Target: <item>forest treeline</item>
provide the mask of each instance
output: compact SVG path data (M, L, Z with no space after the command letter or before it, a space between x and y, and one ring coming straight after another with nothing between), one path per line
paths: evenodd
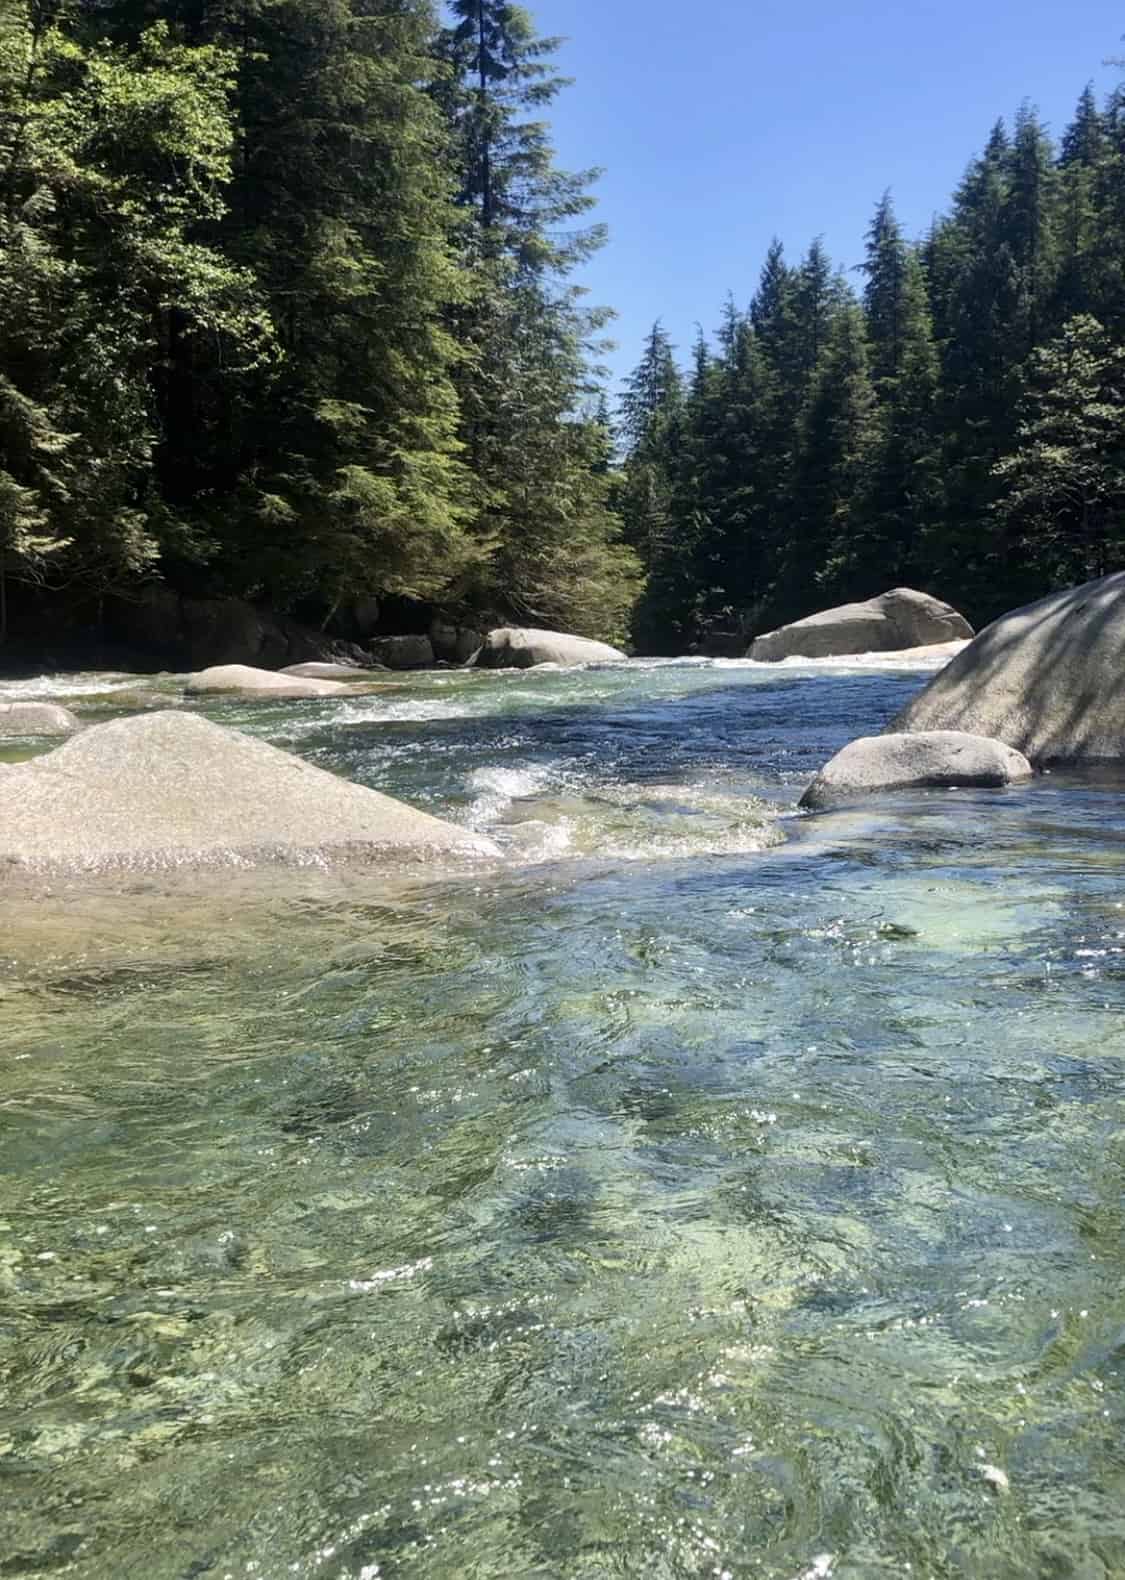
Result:
M635 619L638 639L647 650L676 653L695 641L736 648L746 635L839 602L905 584L937 593L979 622L1052 589L1125 567L1125 91L1114 91L1103 106L1089 87L1057 148L1030 108L994 127L982 154L971 163L946 213L918 243L903 236L889 194L877 205L856 283L834 268L818 240L796 264L773 243L747 311L730 302L714 342L700 336L686 373L658 323L624 397L623 424L627 456L616 501L648 579Z
M0 0L0 625L6 591L34 585L92 597L160 575L179 590L248 597L329 619L340 603L370 595L443 600L597 634L624 636L639 586L637 562L609 505L612 436L592 392L591 356L604 316L587 310L568 276L602 237L588 222L590 173L558 170L543 115L562 84L526 12L497 0L457 0L443 12L428 0Z
M716 337L700 337L686 369L657 324L613 422L595 367L607 315L586 305L573 273L604 238L590 218L592 173L558 169L545 116L563 84L526 11L494 0L145 0L0 0L0 636L9 602L37 588L79 605L158 577L184 593L250 598L330 625L335 612L371 595L507 616L665 651L728 642L830 603L907 583L941 594L978 621L1035 594L1121 564L1125 494L1125 90L1100 103L1087 89L1058 148L1029 109L995 129L943 216L920 242L904 238L888 196L877 206L859 278L836 270L818 241L794 264L773 244L748 309L729 303Z

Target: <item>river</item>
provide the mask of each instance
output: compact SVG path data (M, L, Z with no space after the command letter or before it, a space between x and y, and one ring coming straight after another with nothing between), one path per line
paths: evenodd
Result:
M1048 775L1016 790L901 795L819 818L795 815L800 788L849 738L881 728L926 676L882 666L639 662L582 672L440 673L390 677L375 696L296 704L211 703L204 710L348 776L494 835L509 859L471 871L238 875L6 897L0 947L0 1575L88 1580L513 1580L859 1580L874 1577L1095 1580L1125 1575L1125 880L1125 801L1115 777ZM138 681L75 677L0 684L0 696L53 696L108 718Z

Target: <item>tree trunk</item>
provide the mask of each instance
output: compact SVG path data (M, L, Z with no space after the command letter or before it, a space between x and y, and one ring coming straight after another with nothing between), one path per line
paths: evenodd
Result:
M490 135L488 125L488 84L486 55L485 0L478 0L478 23L479 125L481 144L482 223L486 229L491 228L494 219L493 204Z

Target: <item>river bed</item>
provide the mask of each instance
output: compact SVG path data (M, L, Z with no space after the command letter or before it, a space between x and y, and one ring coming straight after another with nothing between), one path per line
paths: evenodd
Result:
M5 896L0 944L0 1575L89 1580L390 1580L963 1577L1096 1580L1125 1574L1125 1214L1125 802L1115 776L1049 775L1016 789L903 795L811 819L794 811L807 779L846 740L879 729L927 678L924 667L641 661L587 671L394 675L370 696L293 704L214 702L201 709L342 774L493 835L508 859L474 871L239 875ZM179 689L173 678L61 677L0 684L0 697L53 696L93 719Z

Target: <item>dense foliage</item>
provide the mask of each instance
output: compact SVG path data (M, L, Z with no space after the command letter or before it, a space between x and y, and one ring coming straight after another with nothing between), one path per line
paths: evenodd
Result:
M1057 586L1072 584L1125 565L1125 89L1100 106L1088 88L1058 149L1029 110L1021 110L1010 132L998 124L956 192L950 212L915 246L902 235L889 196L879 202L869 231L860 292L832 268L818 241L795 267L774 243L748 311L729 304L714 347L701 341L685 379L661 325L655 326L622 403L626 459L618 495L627 539L640 555L649 580L636 617L637 638L650 650L675 652L696 641L737 646L752 632L846 599L868 597L900 582L934 591L980 621Z
M685 371L658 323L625 392L615 435L598 387L596 357L606 314L586 308L571 273L605 238L588 220L593 173L557 169L544 116L563 84L527 12L502 0L420 0L0 0L0 640L12 591L32 585L90 601L158 576L180 590L251 597L323 620L369 596L407 598L622 639L670 653L700 641L738 645L755 630L901 581L933 590L980 619L1044 590L1120 565L1125 537L1125 89L1100 106L1089 89L1057 149L1029 110L996 127L931 234L911 244L886 196L875 209L857 290L815 242L796 265L773 243L748 309L729 302L715 341L700 340Z
M589 175L557 171L540 112L562 85L548 70L553 41L538 39L525 12L500 0L458 0L447 18L428 0L0 0L0 618L7 585L31 582L103 593L158 574L180 588L240 594L329 616L342 602L373 593L464 602L601 634L623 633L637 588L637 565L607 507L609 440L591 397L587 350L597 324L567 282L568 271L602 238L597 230L563 232L589 205Z

